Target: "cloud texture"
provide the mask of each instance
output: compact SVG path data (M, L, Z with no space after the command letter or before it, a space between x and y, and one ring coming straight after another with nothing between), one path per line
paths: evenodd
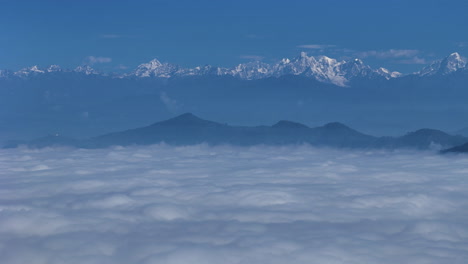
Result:
M423 152L351 152L304 147L211 147L205 146L177 147L157 146L88 150L54 149L32 150L22 149L0 150L0 263L11 264L139 263L143 264L222 263L318 263L322 264L355 263L464 263L468 257L468 156L444 156Z
M85 62L90 65L92 65L100 63L108 63L112 62L112 58L106 57L101 57L89 56L85 58Z

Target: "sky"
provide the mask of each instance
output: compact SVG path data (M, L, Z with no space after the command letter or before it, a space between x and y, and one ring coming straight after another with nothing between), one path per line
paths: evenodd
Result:
M226 67L253 60L272 62L285 57L292 58L305 51L312 55L325 55L340 59L359 57L374 67L381 66L406 73L418 70L428 62L444 57L455 51L468 56L468 35L466 31L468 24L468 2L464 0L413 0L377 1L373 0L287 1L255 1L249 0L227 1L190 0L164 1L137 0L131 1L116 0L112 1L12 0L0 0L0 69L10 69L14 70L33 65L45 66L55 64L70 68L85 64L107 71L126 71L154 58L188 67L209 64Z
M80 264L117 264L124 263L147 264L234 264L245 263L298 264L319 263L324 264L393 263L464 264L468 256L468 207L467 156L444 156L429 152L405 151L350 151L312 148L308 146L270 147L260 146L248 148L223 146L209 147L204 145L181 147L156 145L141 147L120 147L95 150L52 148L38 150L22 149L0 150L0 257L2 264Z

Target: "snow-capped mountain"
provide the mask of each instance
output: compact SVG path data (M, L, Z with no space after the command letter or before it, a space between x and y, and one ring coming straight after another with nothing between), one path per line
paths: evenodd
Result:
M229 75L243 79L250 80L256 79L260 79L272 76L272 69L271 65L261 62L256 61L247 63L240 64L233 68L224 70L224 71L220 70L220 75Z
M139 65L135 71L131 74L137 77L154 77L169 78L173 76L178 72L179 66L173 64L167 63L161 63L158 59L154 59L150 61L150 62Z
M214 75L225 75L226 70L228 69L216 67L210 65L206 65L204 66L199 66L192 68L180 68L176 73L177 76L195 76Z
M257 61L240 64L232 68L222 68L210 66L197 67L193 68L182 68L176 65L166 63L162 63L156 59L138 66L136 70L127 76L144 77L156 77L163 78L193 76L206 75L227 75L247 80L252 80L270 77L279 77L285 75L301 75L313 78L323 82L332 83L337 85L344 86L352 79L358 77L383 77L388 79L401 75L396 72L391 72L385 69L374 70L357 59L348 62L344 61L340 61L324 56L317 57L309 56L303 51L299 56L291 60L286 58L274 64L268 64L263 62Z
M456 52L451 54L447 57L441 60L435 61L428 66L422 69L418 74L421 76L429 76L438 74L439 75L444 75L452 73L458 71L459 69L463 69L467 67L467 63L466 59L462 58L459 53Z
M39 69L40 68L36 65L31 67L25 68L24 68L14 73L14 75L22 77L26 77L31 75L40 74L44 73L46 71Z
M385 77L386 79L397 78L402 76L404 75L399 72L395 72L397 71L390 72L388 69L381 67L378 69L377 70L378 74Z
M317 57L309 56L303 51L299 56L291 60L286 58L272 65L261 63L256 63L242 64L236 67L235 76L243 77L246 79L257 79L267 77L277 77L285 75L301 75L313 78L319 81L333 84L341 86L345 86L352 79L360 77L383 77L387 79L401 75L396 72L391 72L385 69L381 70L374 70L370 67L364 64L361 60L357 59L350 61L338 61L335 59L324 56Z
M91 67L87 65L83 66L79 66L73 70L73 71L77 73L81 73L87 75L95 75L99 74L99 72L95 70Z
M56 65L50 65L45 71L50 73L53 72L62 72L63 70L60 66Z
M274 64L268 64L263 62L257 61L240 64L232 68L222 68L210 66L197 67L188 69L179 67L175 65L166 63L162 63L155 59L147 63L139 65L135 71L129 76L144 77L160 77L165 78L204 75L228 75L242 79L251 80L273 77L279 77L285 75L301 75L316 79L322 82L330 83L341 86L346 86L349 81L355 78L362 77L376 78L381 77L388 79L400 76L401 74L397 72L391 72L383 68L375 70L364 64L361 60L357 59L350 61L340 61L324 56L317 57L309 56L303 51L300 55L292 60L285 58Z
M352 81L356 79L391 79L403 76L401 73L383 68L374 69L363 63L360 59L356 59L345 61L341 61L325 56L308 56L306 52L301 52L300 55L292 59L285 58L275 63L270 64L258 61L243 63L231 68L224 68L208 65L191 68L184 68L174 64L168 63L163 63L156 59L151 60L150 62L141 64L132 72L125 74L104 74L99 72L87 65L78 67L73 70L63 69L57 65L52 65L46 68L41 68L34 66L28 68L24 68L16 72L4 70L0 71L0 78L12 77L17 77L26 78L43 74L58 73L65 72L78 73L86 75L101 75L113 78L165 78L195 76L232 76L240 79L249 80L253 80L274 77L280 77L286 75L298 75L315 79L321 82L334 84L340 86L347 86ZM468 67L466 60L457 53L452 53L448 57L434 62L415 74L421 76L446 75Z

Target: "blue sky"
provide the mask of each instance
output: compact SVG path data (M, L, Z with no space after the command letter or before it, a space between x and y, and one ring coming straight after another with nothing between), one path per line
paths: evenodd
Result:
M41 66L56 64L69 68L86 63L107 71L116 71L134 68L139 64L155 58L189 67L201 64L229 66L255 59L271 62L286 57L293 57L306 50L310 55L326 55L337 58L359 57L372 66L383 66L404 72L416 71L429 61L443 57L455 51L468 57L468 0L443 1L425 0L366 1L362 0L290 1L189 1L185 0L161 1L138 0L130 1L74 1L52 0L43 1L19 0L0 0L0 68L13 70L37 64Z

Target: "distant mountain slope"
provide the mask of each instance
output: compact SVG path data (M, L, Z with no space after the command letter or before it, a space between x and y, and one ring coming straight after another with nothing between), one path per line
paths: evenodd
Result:
M409 133L401 137L391 138L392 137L379 138L361 133L340 123L329 123L320 127L311 128L305 125L290 121L282 120L271 126L257 126L253 127L239 126L232 126L202 119L190 113L186 113L170 119L139 128L107 134L80 141L54 136L42 138L27 142L11 142L4 147L15 147L22 144L34 148L60 145L87 148L101 148L116 145L124 146L133 145L150 145L164 142L173 145L191 145L205 143L214 145L227 144L247 146L263 144L269 145L310 144L316 146L344 148L409 148L424 149L450 147L463 143L468 142L468 139L460 136L453 136L437 130L423 129Z
M450 148L442 150L441 153L468 153L468 143L466 143L464 144Z
M467 65L467 61L461 57L459 53L456 52L451 54L447 57L441 60L434 61L429 65L423 68L418 74L421 76L442 75L446 75L457 71L466 69Z
M319 146L344 147L369 147L376 138L358 132L338 123L328 124L322 127L314 128L310 128L302 124L289 121L281 121L272 126L243 127L239 126L231 126L201 119L189 113L171 119L153 124L149 126L126 131L104 135L90 140L92 146L126 145L137 144L153 144L163 142L178 145L196 144L200 143L217 144L251 145L262 144L276 145L287 144L298 144L307 143Z
M426 149L430 148L439 149L445 148L462 144L468 141L466 137L461 136L457 135L450 135L444 132L439 130L429 129L421 129L416 131L408 133L405 135L397 138L386 144L395 148L408 147L420 149Z

